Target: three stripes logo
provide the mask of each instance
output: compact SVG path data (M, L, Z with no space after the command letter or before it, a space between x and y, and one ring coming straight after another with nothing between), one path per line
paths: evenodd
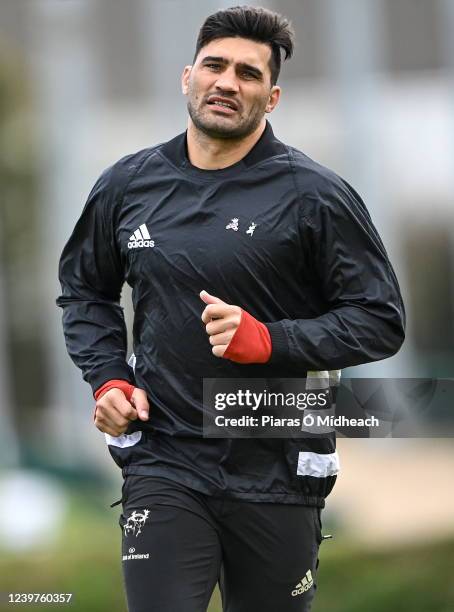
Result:
M129 249L147 247L154 247L155 245L154 241L151 238L145 223L143 224L129 237L128 247Z
M313 586L314 582L312 576L310 568L306 573L306 574L302 579L296 586L291 593L292 596L297 596L302 594L307 591Z

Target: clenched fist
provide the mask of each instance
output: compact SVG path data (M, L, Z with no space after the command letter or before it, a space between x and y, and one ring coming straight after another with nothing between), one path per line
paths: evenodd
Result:
M270 334L266 325L255 318L238 306L228 304L216 297L209 294L205 291L201 291L200 297L206 305L201 317L206 329L212 349L212 353L217 357L225 358L235 362L244 364L257 363L267 363L271 357L272 345Z
M134 387L125 381L111 381L119 386L113 386L107 382L96 394L97 399L95 408L94 419L95 426L102 432L114 436L118 436L126 432L130 422L139 419L143 421L148 420L149 410L149 405L146 393L144 390ZM103 387L107 387L108 391L102 392Z
M226 350L235 333L240 326L242 311L240 307L228 304L216 297L209 294L205 291L201 291L200 296L203 301L207 305L204 310L201 317L206 327L206 331L209 336L209 341L212 346L212 352L217 357L223 357Z

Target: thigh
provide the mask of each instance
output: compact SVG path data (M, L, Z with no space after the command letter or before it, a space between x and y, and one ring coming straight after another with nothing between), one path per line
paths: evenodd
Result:
M234 510L222 520L221 539L224 555L220 585L224 604L224 612L250 612L255 609L264 612L309 612L315 594L319 547L321 540L320 510L312 507L282 504L243 503L238 502Z
M181 609L187 612L205 612L219 575L221 552L218 534L204 506L203 500L197 498L197 494L171 481L149 477L127 476L133 481L126 484L120 525L122 529L122 566L129 612L174 612Z

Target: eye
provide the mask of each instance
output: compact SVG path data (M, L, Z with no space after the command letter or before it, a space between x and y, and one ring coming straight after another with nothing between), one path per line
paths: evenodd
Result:
M205 64L205 66L213 70L217 70L220 69L220 64L212 63L207 63L209 64Z
M255 74L249 71L243 71L242 70L241 75L243 78L252 79L256 79L257 77Z

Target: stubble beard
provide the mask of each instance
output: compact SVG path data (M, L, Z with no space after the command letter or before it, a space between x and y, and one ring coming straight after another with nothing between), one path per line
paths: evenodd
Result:
M189 92L187 108L190 117L196 129L210 138L240 140L250 135L256 130L263 118L265 111L267 101L264 100L262 104L258 104L254 107L249 115L243 117L236 123L229 124L229 120L218 119L208 117L208 107L204 101L198 102L197 97L191 92ZM235 112L240 113L240 111Z

